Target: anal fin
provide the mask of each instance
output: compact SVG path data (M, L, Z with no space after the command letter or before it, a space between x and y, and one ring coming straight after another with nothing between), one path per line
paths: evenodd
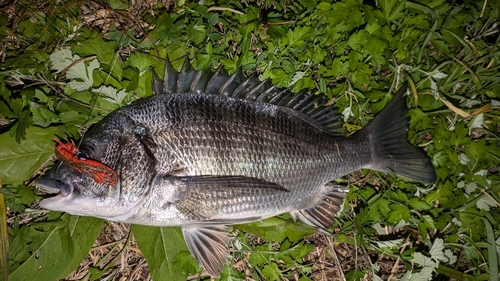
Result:
M304 223L314 227L317 227L324 231L333 224L335 215L341 210L344 199L348 193L347 189L342 186L336 185L327 185L327 189L332 190L322 199L321 203L314 207L308 209L298 210L291 212L291 214L294 218L298 218Z
M226 233L228 228L224 226L206 226L202 227L198 226L184 226L182 229L185 241L192 256L194 256L207 272L213 277L219 277L225 262L229 255L229 251L227 245L229 238Z

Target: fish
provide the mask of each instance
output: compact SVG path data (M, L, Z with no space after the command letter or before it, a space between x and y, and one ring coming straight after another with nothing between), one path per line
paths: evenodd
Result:
M407 141L409 117L405 95L408 86L403 85L381 112L364 128L348 137L342 134L342 116L322 96L312 95L305 91L295 94L274 85L268 80L261 81L256 74L246 78L240 69L231 75L221 66L215 72L195 70L187 58L178 73L167 58L162 79L153 71L153 95L133 102L112 112L88 130L78 145L68 142L57 141L56 152L60 161L35 182L37 188L54 193L40 202L42 208L76 215L97 217L112 221L153 226L177 226L181 228L189 251L212 277L218 277L229 255L227 226L256 221L285 213L323 231L327 231L341 207L349 189L331 181L362 168L391 173L407 179L432 184L437 178L430 159L424 152Z

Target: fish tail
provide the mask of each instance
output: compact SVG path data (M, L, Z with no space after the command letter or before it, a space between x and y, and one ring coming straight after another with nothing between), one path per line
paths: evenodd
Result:
M407 91L407 84L405 84L388 104L363 131L362 136L369 138L372 158L371 163L367 166L372 169L385 172L391 170L399 176L413 180L428 183L433 183L436 179L436 175L432 164L428 156L421 150L415 147L407 141L407 137L408 125L410 120L404 95Z

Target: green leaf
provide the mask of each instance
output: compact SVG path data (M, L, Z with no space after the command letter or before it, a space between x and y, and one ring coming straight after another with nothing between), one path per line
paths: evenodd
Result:
M415 252L414 254L413 252L413 257L412 261L419 265L423 267L427 267L436 268L438 265L438 263L434 261L430 258L426 256L419 252Z
M404 0L396 0L398 1L390 0L379 0L378 3L382 10L384 18L389 22L393 21L403 16L402 12L405 7L406 1Z
M351 35L348 41L349 46L354 50L359 51L360 51L362 46L368 41L369 34L365 30L361 30L360 32L355 33Z
M432 280L433 267L425 267L419 272L407 271L403 277L402 276L401 281L427 281Z
M333 73L331 73L335 76L339 76L346 75L348 71L349 67L349 61L343 61L339 58L335 58L333 61L332 68Z
M33 124L33 120L30 115L30 111L26 108L25 108L23 100L18 98L10 99L7 106L4 102L0 101L0 113L4 114L7 118L16 118L15 124L11 127L10 132L10 136L15 136L16 140L18 143L22 140L26 140L26 130Z
M263 220L234 226L239 229L256 235L263 239L264 239L276 242L281 242L287 237L293 242L297 241L304 237L311 235L315 232L315 228L305 225L299 222L290 222L286 220L277 217L273 217Z
M273 262L268 265L266 265L262 271L263 276L264 274L265 280L277 281L279 281L282 279L280 278L281 272L276 263Z
M476 205L478 209L483 210L489 212L491 207L493 207L497 206L496 202L489 197L485 195L483 195L476 201Z
M283 225L286 224L286 220L277 217L273 217L271 218L240 225L235 225L235 227L246 232L249 232L254 234L262 238L265 237L267 230L271 230Z
M103 99L122 107L125 97L129 94L124 90L126 89L123 89L118 92L115 87L109 86L102 86L96 89L92 89L92 92L104 94L106 97Z
M36 127L32 127L26 130L27 139L18 144L12 137L5 133L0 135L0 143L3 143L0 147L0 170L2 174L2 183L16 185L30 178L36 170L52 156L54 152L53 144L53 140L56 135L64 136L65 129L62 125L58 127L49 127L44 129Z
M365 275L366 274L362 271L356 268L352 270L351 270L345 274L345 280L362 280Z
M51 70L52 68L58 72L64 71L63 70L81 57L77 55L73 55L72 51L68 48L63 48L65 49L61 49L57 50L50 55L51 66Z
M115 55L117 46L117 42L113 41L104 41L101 35L97 37L86 41L85 40L85 44L81 44L77 45L73 48L73 51L81 56L91 56L96 55L99 62L103 64L106 67L108 67L107 71L111 70L110 66L115 62L113 62Z
M180 228L170 227L152 227L150 226L132 225L132 231L139 247L145 258L151 271L152 279L156 281L165 280L170 280L175 281L186 280L187 274L183 272L175 264L176 259L175 256L182 251L188 251Z
M429 215L422 215L421 217L421 221L426 223L424 224L426 224L428 229L435 229L435 223L431 216Z
M195 44L199 44L203 42L207 36L207 32L206 27L202 24L198 22L194 22L190 24L189 24L186 29L186 34L187 40L191 41Z
M288 42L289 46L296 47L301 47L305 45L306 44L304 40L306 38L307 38L310 32L310 28L308 27L299 27L301 26L297 27L293 30L288 30L287 35Z
M429 252L431 256L431 258L438 262L441 261L445 260L444 254L443 249L444 251L444 243L442 239L440 238L436 238Z
M50 281L63 279L74 270L83 260L88 253L100 232L103 220L98 218L71 216L67 214L62 217L62 221L35 224L28 226L24 226L12 241L10 254L12 271L8 279L17 281L45 280Z
M414 208L416 210L427 210L431 208L431 206L425 202L420 200L419 198L413 197L415 198L411 198L409 201L410 206Z
M376 221L380 220L381 216L385 216L389 213L391 212L391 208L389 207L389 203L390 203L387 199L383 198L377 200L374 204L369 207L368 214L369 214L371 219L375 221Z
M5 200L8 206L12 212L24 212L26 206L29 206L36 201L36 190L34 189L28 188L23 185L20 185L14 188L8 188L0 189L0 193L5 193Z
M403 220L403 221L407 222L410 218L411 217L410 210L406 206L399 204L393 203L395 204L390 204L389 207L391 211L387 217L388 221L394 224L398 223Z
M89 89L93 86L93 71L99 68L100 66L99 62L95 59L90 61L88 66L83 62L77 63L70 68L66 73L66 78L72 80L67 84L75 90L79 91L83 91Z
M111 0L108 2L111 8L117 10L127 10L125 9L129 8L130 3L129 5L128 1L123 1L123 2L119 0Z
M43 105L33 102L31 102L30 107L30 109L33 115L33 120L34 124L43 127L48 127L50 124L60 122L60 118L53 112L46 108L47 106Z
M303 224L299 222L300 223L291 223L287 224L285 230L285 234L288 239L293 242L298 241L303 238L311 235L315 233L316 232L316 228Z
M189 274L193 274L197 273L201 269L201 265L198 262L191 254L189 251L180 251L179 253L175 255L175 259L174 264L179 265L178 268L181 268L183 273Z
M385 248L389 251L392 249L397 250L395 249L399 249L402 245L404 241L404 239L394 239L396 240L380 241L375 241L378 247L383 249Z
M140 53L132 53L128 59L127 58L126 64L127 66L131 66L137 68L140 72L139 76L140 75L141 75L146 71L153 68L154 66L158 64L158 60L149 55L144 54Z
M213 26L217 23L219 16L219 14L218 13L214 13L213 15L212 13L212 17L211 15L208 21L209 25Z

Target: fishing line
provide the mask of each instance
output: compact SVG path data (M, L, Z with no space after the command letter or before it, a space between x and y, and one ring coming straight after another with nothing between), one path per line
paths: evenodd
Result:
M92 91L92 89L89 90L97 96L97 97L93 96L89 104L91 106L90 109L90 113L85 121L85 124L91 120L93 115L96 110L97 104L100 100L102 97L103 91L102 93L103 88L107 83L108 82L110 77L111 77L111 73L118 59L118 56L123 47L125 34L121 34L119 42L120 42L120 46L118 50L114 53L112 62L109 69L110 69L107 73L107 75L103 82L103 83L98 89L98 91ZM80 146L83 140L83 134L82 136L78 142L78 146ZM123 106L120 102L119 107ZM117 91L118 93L118 89L114 89Z

